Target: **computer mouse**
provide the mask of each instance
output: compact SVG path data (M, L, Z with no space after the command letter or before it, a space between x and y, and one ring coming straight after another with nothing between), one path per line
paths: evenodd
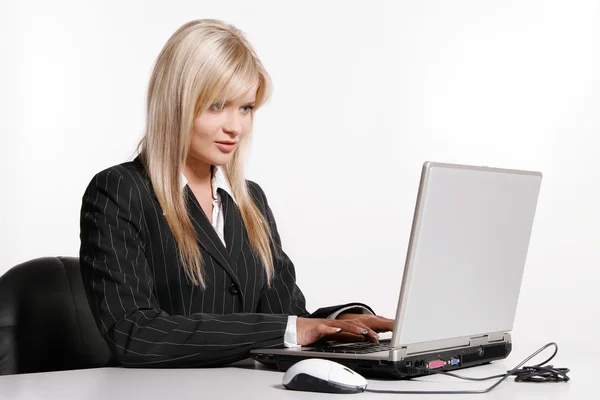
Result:
M310 358L297 362L288 369L284 375L282 383L287 389L304 391L334 393L355 393L362 392L366 389L367 383L365 378L343 365L329 360L314 358Z

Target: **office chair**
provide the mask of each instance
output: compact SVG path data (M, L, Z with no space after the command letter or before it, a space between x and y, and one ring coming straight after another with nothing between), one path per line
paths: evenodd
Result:
M0 277L0 375L65 370L98 367L114 365L108 345L101 336L93 318L82 283L78 258L70 257L45 257L31 260L15 266Z

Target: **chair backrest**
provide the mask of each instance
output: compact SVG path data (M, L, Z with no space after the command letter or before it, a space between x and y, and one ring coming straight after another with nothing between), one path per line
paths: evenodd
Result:
M0 277L0 375L97 367L113 365L110 349L100 334L90 309L81 278L78 259L73 257L45 257L31 260L13 267Z

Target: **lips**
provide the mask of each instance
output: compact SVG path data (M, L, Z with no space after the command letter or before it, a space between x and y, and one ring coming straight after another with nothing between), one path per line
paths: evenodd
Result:
M224 153L231 153L236 147L237 142L227 141L218 141L220 142L215 142L216 146Z

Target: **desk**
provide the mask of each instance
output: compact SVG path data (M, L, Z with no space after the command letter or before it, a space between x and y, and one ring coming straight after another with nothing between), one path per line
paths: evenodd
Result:
M127 399L132 400L201 399L310 399L314 398L337 399L385 399L397 397L390 394L365 393L352 396L301 392L286 390L281 384L283 373L267 369L251 360L246 360L229 367L209 369L138 369L110 368L5 376L0 376L0 399L97 400ZM564 353L559 353L557 361L554 365L571 367L571 382L538 384L516 383L511 378L486 395L438 395L433 398L470 399L562 399L594 399L597 386L599 368L581 354L566 357ZM443 376L430 376L411 381L391 381L369 380L369 387L375 389L416 390L475 389L486 387L489 383L459 381ZM510 355L507 360L460 371L461 375L482 376L500 373L511 368L535 349L523 353ZM400 395L402 399L427 399L433 396L411 395Z

